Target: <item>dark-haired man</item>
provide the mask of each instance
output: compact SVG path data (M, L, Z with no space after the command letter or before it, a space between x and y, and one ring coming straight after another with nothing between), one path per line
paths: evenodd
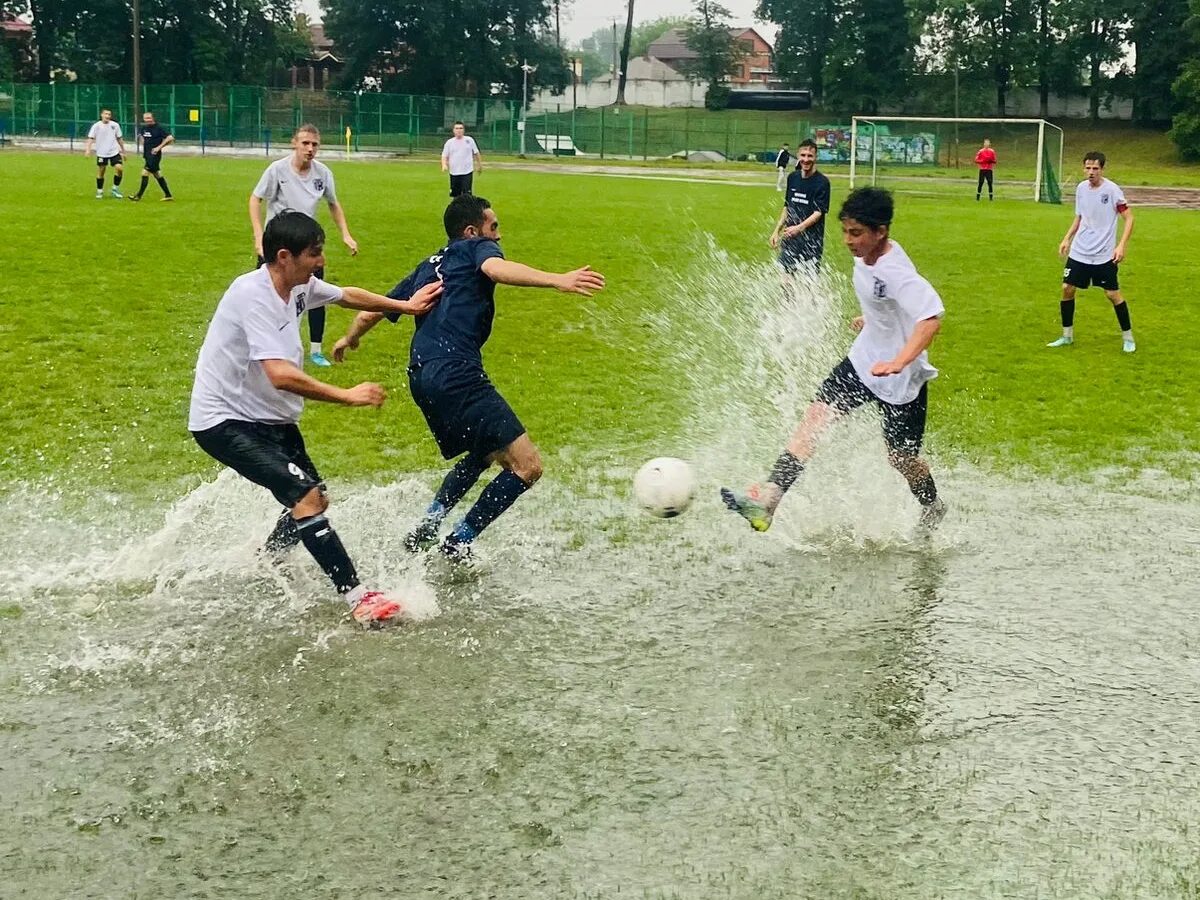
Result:
M787 182L784 207L769 241L771 247L780 249L779 260L785 271L792 274L802 265L813 267L819 266L823 251L825 219L830 208L831 192L829 179L816 169L817 147L815 141L806 138L797 148L798 168L787 177Z
M1085 180L1077 185L1075 193L1075 216L1059 247L1059 256L1065 258L1060 309L1063 335L1046 345L1053 349L1073 344L1073 325L1076 291L1094 285L1101 288L1112 305L1122 333L1123 352L1134 353L1136 349L1128 306L1119 288L1118 269L1126 254L1128 241L1133 231L1133 214L1121 188L1104 176L1106 157L1101 151L1090 151L1084 158ZM1124 222L1120 240L1115 236L1118 216Z
M379 407L386 396L380 384L364 383L345 389L316 380L304 372L298 317L306 308L334 303L354 309L417 315L429 311L441 289L436 283L414 293L410 300L398 301L355 287L338 287L322 281L313 274L323 265L324 232L314 219L302 213L287 211L273 217L260 238L266 264L234 280L220 301L199 354L191 400L188 428L203 451L249 480L268 489L285 508L265 547L277 553L302 542L347 602L356 621L370 627L398 619L404 611L399 603L379 592L366 590L359 582L355 568L325 514L328 502L322 479L309 456L297 424L306 398L355 406Z
M157 122L152 112L145 112L143 116L143 122L139 131L142 147L144 166L138 191L128 198L132 201L140 201L147 187L150 176L154 177L163 193L163 201L172 201L173 198L165 178L161 172L162 150L176 139Z
M563 274L548 273L505 259L499 247L499 221L487 200L469 194L454 198L444 213L444 225L449 244L428 258L389 293L393 297L410 297L423 285L441 280L444 290L439 306L418 318L411 344L408 372L411 394L422 412L445 460L465 455L447 475L422 519L405 540L405 547L414 552L432 547L446 516L493 463L503 468L441 543L440 551L454 562L469 559L471 542L541 477L541 456L514 411L491 383L483 367L481 349L492 331L495 284L554 288L562 292L588 296L604 287L604 277L586 266ZM368 312L357 315L347 334L335 344L334 356L339 362L384 315Z
M889 238L894 206L890 193L878 188L862 188L849 193L839 213L846 246L854 257L853 285L863 313L850 323L857 334L847 357L836 366L817 391L817 395L765 481L742 492L721 488L721 497L728 508L745 518L756 531L767 531L780 500L803 471L826 431L838 418L868 403L880 407L889 463L904 477L921 507L921 523L928 527L936 526L946 512L927 464L920 454L926 422L927 382L938 374L928 361L926 350L939 330L944 307L937 293L919 273L900 245Z

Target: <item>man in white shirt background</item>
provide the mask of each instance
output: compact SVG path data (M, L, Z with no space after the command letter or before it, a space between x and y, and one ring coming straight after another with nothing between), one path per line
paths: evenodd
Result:
M120 125L112 119L111 110L102 109L100 119L89 128L84 154L91 157L94 145L98 168L96 180L96 199L103 199L106 167L112 165L114 173L112 192L113 197L118 199L124 197L119 188L123 177L123 159L122 155L125 151Z
M465 134L465 124L457 120L453 126L453 136L445 142L441 158L441 170L449 173L451 198L473 193L473 176L475 172L481 171L482 165L480 153L473 138Z

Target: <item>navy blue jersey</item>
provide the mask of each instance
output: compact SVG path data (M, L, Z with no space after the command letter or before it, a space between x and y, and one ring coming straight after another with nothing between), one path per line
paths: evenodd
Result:
M149 158L154 155L153 150L159 146L169 135L170 133L160 125L156 123L152 125L142 124L139 129L139 134L142 141L142 150L144 158Z
M787 213L787 226L801 223L816 211L821 211L822 217L802 234L788 241L790 249L806 258L820 258L823 249L825 222L829 212L831 199L830 182L826 176L816 171L806 179L799 169L788 175L785 194L785 202Z
M408 299L421 287L439 279L443 282L443 293L437 305L427 313L416 318L416 328L410 348L410 365L419 365L434 359L461 358L482 363L481 349L490 335L494 317L494 283L480 269L489 258L504 258L497 241L488 239L470 238L457 240L424 261L388 294L395 299Z

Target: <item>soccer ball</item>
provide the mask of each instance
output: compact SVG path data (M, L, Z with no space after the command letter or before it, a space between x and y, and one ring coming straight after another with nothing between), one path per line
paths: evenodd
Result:
M690 466L685 461L676 458L664 457L650 460L639 469L634 478L634 494L638 503L645 512L659 518L672 518L684 512L692 502L695 486L695 480Z

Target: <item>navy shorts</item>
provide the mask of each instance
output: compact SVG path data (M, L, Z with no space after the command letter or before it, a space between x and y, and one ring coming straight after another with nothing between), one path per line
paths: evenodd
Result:
M1092 285L1107 291L1119 291L1118 272L1118 266L1116 262L1111 260L1101 264L1092 264L1081 262L1072 258L1068 258L1063 277L1063 282L1079 289L1085 289Z
M160 170L162 158L161 154L152 154L144 155L144 169L153 174L157 174Z
M123 164L123 160L121 154L117 154L107 157L97 157L97 164L102 167L108 165L112 165L114 166Z
M306 451L304 441L298 426L294 424L268 424L228 420L208 429L192 433L195 440L206 453L252 482L268 489L279 503L291 509L315 487L323 488L323 483L315 466Z
M823 252L823 244L816 244L802 235L796 238L781 240L780 245L779 261L786 273L793 274L803 267L816 271L820 269Z
M923 441L927 411L927 384L922 386L916 398L905 404L891 404L880 399L863 384L849 359L845 358L835 367L818 389L816 400L832 407L843 414L869 403L878 404L882 412L882 428L885 444L891 454L914 456L919 454Z
M474 361L454 358L434 359L408 369L410 390L414 400L422 412L444 458L451 459L469 451L483 458L505 448L527 431L507 402L495 388L481 366Z

